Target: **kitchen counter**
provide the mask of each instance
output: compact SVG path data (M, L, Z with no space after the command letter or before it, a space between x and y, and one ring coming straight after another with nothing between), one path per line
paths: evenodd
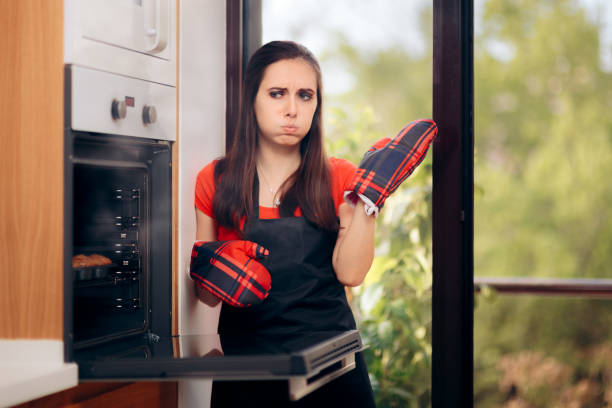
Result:
M32 400L76 386L78 382L78 374L77 365L73 363L64 363L63 341L58 340L6 339L0 339L0 407L7 407Z

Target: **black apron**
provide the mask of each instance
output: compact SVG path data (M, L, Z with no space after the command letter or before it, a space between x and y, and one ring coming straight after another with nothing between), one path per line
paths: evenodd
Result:
M269 335L287 335L317 331L342 331L356 329L356 324L347 300L344 286L338 281L332 266L332 255L337 237L336 233L323 230L303 217L284 217L276 219L262 219L258 217L249 217L245 224L245 239L258 243L270 251L268 259L262 262L270 272L272 279L270 294L261 304L245 308L235 308L223 303L219 324L219 333L221 338L241 333L251 333ZM296 402L288 402L287 381L213 382L212 407L278 407L320 407L331 406L370 407L375 406L366 366L361 353L356 353L356 368ZM258 215L259 209L253 211Z

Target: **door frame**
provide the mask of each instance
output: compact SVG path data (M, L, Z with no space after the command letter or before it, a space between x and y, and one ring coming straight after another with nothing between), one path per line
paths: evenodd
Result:
M473 199L474 118L473 39L473 0L433 0L433 115L439 129L439 135L433 146L433 169L432 228L433 278L432 309L433 317L432 340L432 407L473 407L473 314L474 304L473 259L474 208Z

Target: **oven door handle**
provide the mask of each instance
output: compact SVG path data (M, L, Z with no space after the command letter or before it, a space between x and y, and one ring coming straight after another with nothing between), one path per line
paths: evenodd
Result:
M315 390L355 368L355 353L353 352L340 359L340 360L330 364L313 375L307 376L292 377L288 379L289 396L290 400L295 401L310 393Z
M152 53L158 53L162 51L167 47L169 30L169 0L143 0L143 8L145 24L145 33L146 43L145 47L147 52Z

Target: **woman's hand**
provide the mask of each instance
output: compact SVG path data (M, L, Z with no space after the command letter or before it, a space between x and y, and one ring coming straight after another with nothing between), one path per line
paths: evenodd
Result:
M208 306L213 307L220 303L220 299L219 298L215 296L207 290L201 287L196 284L194 284L194 288L196 296L200 301Z
M352 287L360 285L363 281L372 263L374 255L374 239L375 217L366 215L363 202L359 201L354 208L346 203L342 203L339 207L338 211L338 215L340 219L340 228L333 255L332 261L334 270L338 279L343 285Z

